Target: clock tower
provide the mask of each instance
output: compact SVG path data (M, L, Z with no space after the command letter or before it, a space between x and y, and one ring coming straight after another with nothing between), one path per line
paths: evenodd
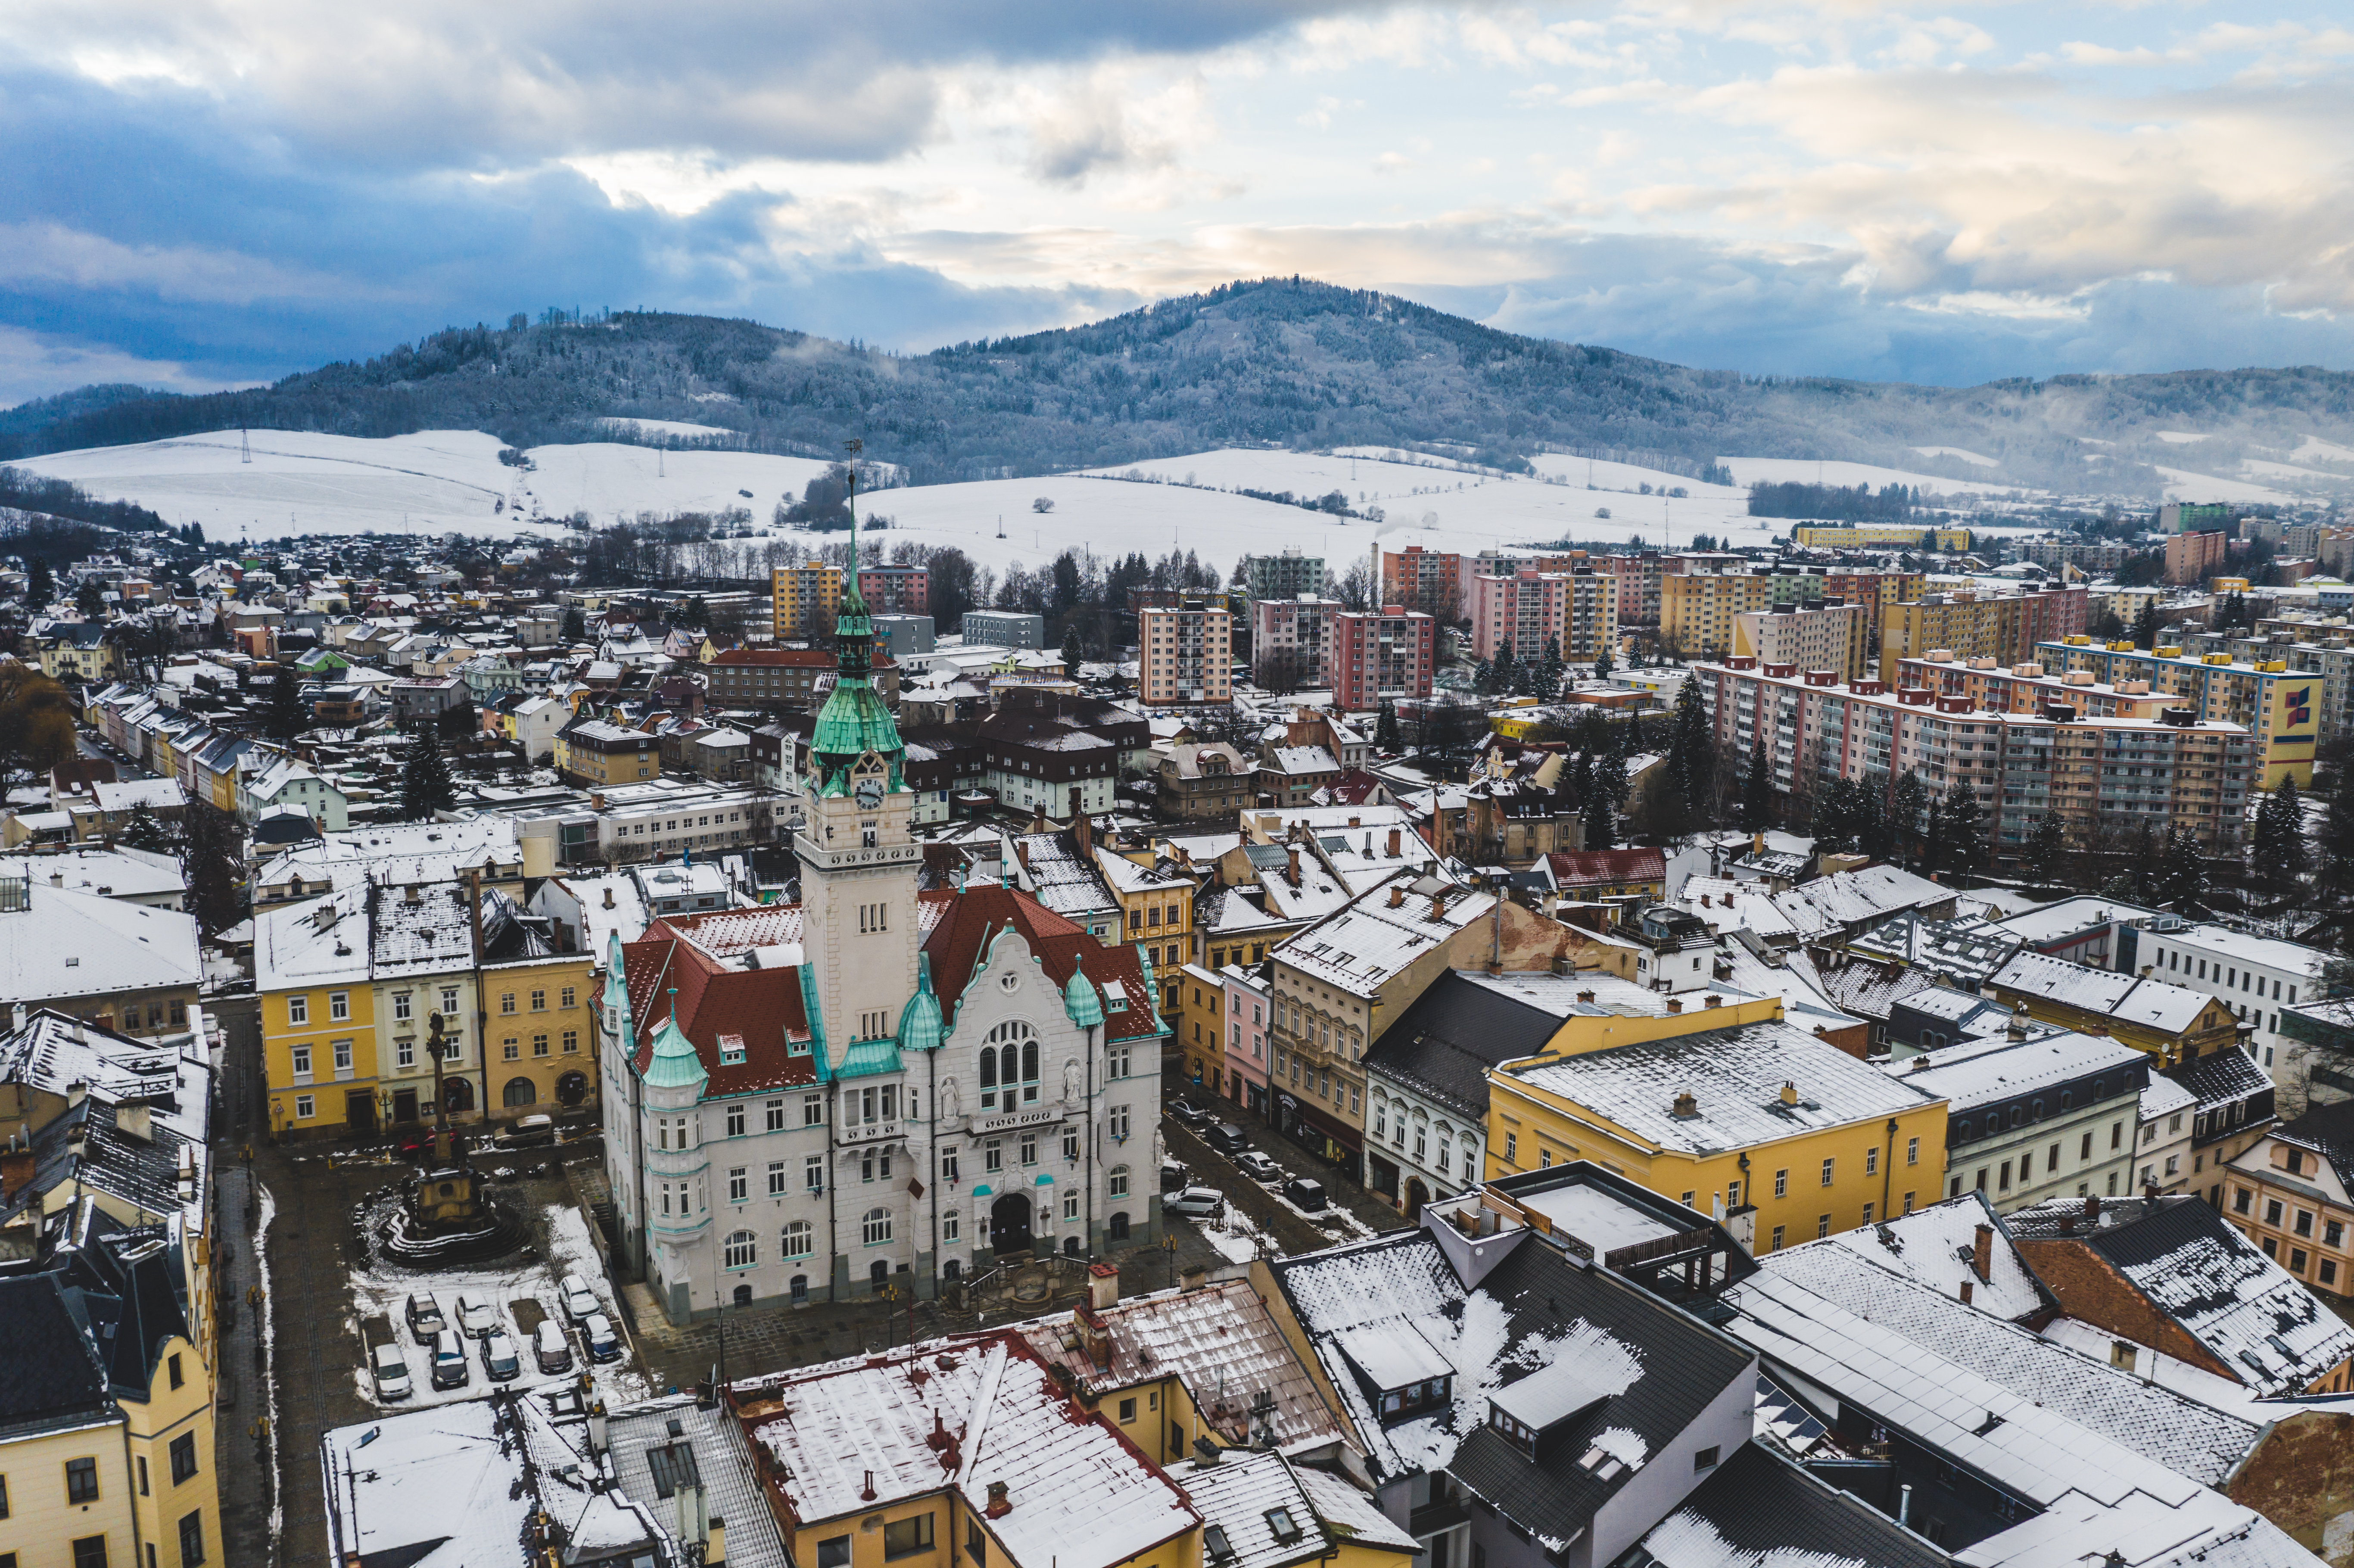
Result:
M838 1071L853 1044L895 1037L903 1008L916 991L918 944L917 884L921 852L911 832L913 796L904 779L905 748L894 719L871 681L873 627L858 585L854 467L851 562L837 619L837 678L815 722L802 779L803 822L793 842L801 869L804 953L831 1071Z

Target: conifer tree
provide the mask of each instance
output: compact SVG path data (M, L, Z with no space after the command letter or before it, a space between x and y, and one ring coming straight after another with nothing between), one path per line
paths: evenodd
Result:
M1377 716L1374 742L1375 750L1394 755L1403 749L1402 735L1394 703L1385 698L1380 705Z
M2284 891L2297 885L2310 868L2311 856L2306 836L2302 803L2293 778L2285 776L2274 790L2264 800L2257 811L2252 847L2257 874L2266 885Z
M429 729L420 729L414 736L404 762L401 782L401 803L403 819L413 821L429 820L436 811L455 803L455 785L435 737Z
M1762 739L1753 747L1750 762L1742 787L1740 800L1743 828L1754 832L1769 827L1775 790L1769 742Z
M1986 853L1982 817L1973 788L1957 783L1946 792L1939 817L1937 839L1933 845L1959 885L1967 885L1967 879L1982 869Z
M282 742L293 739L309 727L309 716L302 703L298 677L292 661L281 660L272 679L264 720L265 734Z

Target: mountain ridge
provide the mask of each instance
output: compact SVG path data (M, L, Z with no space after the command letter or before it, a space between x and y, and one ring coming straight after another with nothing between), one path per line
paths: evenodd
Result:
M742 320L652 312L448 329L372 358L296 373L265 387L194 395L92 387L0 413L0 460L239 427L383 437L437 428L482 429L515 447L616 438L610 418L679 419L725 429L705 443L828 458L852 435L920 483L1107 468L1221 446L1386 446L1448 452L1510 468L1535 450L1595 451L1699 477L1721 454L1850 460L1925 473L2084 493L2146 495L2158 489L2160 461L2210 467L2292 457L2327 485L2354 482L2354 454L2314 453L2314 440L2354 450L2354 375L2302 367L2007 379L1965 389L1700 370L1602 347L1521 336L1388 294L1282 278L1235 282L1088 323L900 355ZM1995 460L1993 470L1921 447L1959 447Z

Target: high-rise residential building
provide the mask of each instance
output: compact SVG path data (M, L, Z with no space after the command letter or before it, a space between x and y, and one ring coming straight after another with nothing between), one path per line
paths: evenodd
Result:
M2042 818L2056 817L2077 842L2110 842L2146 824L2158 837L2179 828L2213 851L2231 852L2240 843L2256 746L2245 725L2198 718L2179 707L2162 718L2092 717L2058 705L2036 713L1997 712L1926 687L1893 691L1877 679L1841 684L1830 674L1737 657L1693 669L1709 708L1726 777L1745 777L1754 747L1767 745L1771 777L1802 817L1819 789L1838 778L1890 792L1900 777L1913 772L1935 797L1962 786L1975 793L1997 855L2019 853Z
M2162 532L2172 534L2200 530L2222 531L2229 528L2232 518L2231 507L2224 503L2169 503L2160 506L2158 516L2158 527Z
M843 596L843 574L840 568L821 561L806 560L771 569L772 633L779 641L821 637L832 630Z
M1395 604L1444 620L1457 620L1469 613L1464 556L1457 553L1430 551L1416 544L1398 552L1381 551L1378 588L1383 604Z
M1654 551L1628 555L1612 555L1602 557L1597 566L1618 579L1617 602L1621 625L1658 626L1660 620L1662 557Z
M922 614L928 611L929 567L922 565L876 565L862 567L858 574L860 594L876 614Z
M1230 702L1232 695L1232 617L1225 609L1209 604L1201 598L1186 598L1172 605L1148 606L1139 612L1139 694L1146 704L1158 705Z
M1510 576L1484 575L1474 578L1471 620L1476 655L1490 661L1508 645L1516 660L1540 660L1548 650L1572 662L1593 660L1605 647L1615 647L1617 624L1617 577L1585 567L1572 572L1547 572L1525 566Z
M1587 662L1598 659L1606 649L1615 656L1617 650L1618 615L1618 580L1615 574L1580 567L1566 574L1567 595L1563 639L1564 657L1574 662Z
M1968 658L1986 657L2009 664L2030 661L2039 642L2079 634L2089 621L2089 594L2085 587L2052 584L2031 588L2022 593L1991 595L1968 591L1928 595L1882 609L1881 623L1881 679L1893 684L1900 662L1942 649Z
M1320 597L1326 589L1327 574L1324 557L1306 556L1295 547L1288 547L1277 555L1251 555L1244 558L1245 590L1252 601L1282 599L1294 600L1303 596Z
M1769 576L1752 573L1740 557L1729 557L1739 566L1723 570L1668 570L1660 577L1659 641L1664 649L1685 657L1712 657L1726 653L1733 645L1735 618L1742 613L1770 609L1775 601L1775 585Z
M961 635L966 645L1035 649L1044 646L1044 623L1043 615L1026 612L977 609L966 610L961 621Z
M1800 524L1791 528L1792 542L1806 548L1882 548L1916 549L1941 552L1967 552L1971 548L1972 532L1966 528L1877 525Z
M1288 598L1256 599L1252 605L1252 662L1255 683L1268 690L1327 689L1334 683L1333 649L1334 616L1342 609L1339 601L1304 592Z
M1332 620L1332 686L1337 705L1347 712L1377 709L1382 703L1427 697L1432 689L1436 662L1436 621L1429 615L1392 604L1373 612L1339 611Z
M2188 584L2200 582L2222 567L2228 557L2228 536L2221 531L2179 533L2168 540L2165 548L2165 568L2168 583Z
M1802 671L1832 671L1843 681L1861 680L1869 674L1870 606L1859 604L1803 605L1791 603L1774 606L1770 610L1747 610L1735 617L1734 654L1757 658L1762 662L1794 665Z
M1865 606L1870 610L1869 625L1877 628L1886 607L1919 598L1926 586L1925 573L1873 568L1849 568L1834 567L1821 570L1822 597L1826 599Z
M2083 672L2124 689L2146 681L2149 692L2170 694L2203 720L2225 721L2245 726L2254 737L2253 754L2259 766L2254 786L2269 792L2285 778L2294 778L2301 789L2310 785L2320 710L2326 698L2324 676L2309 669L2293 669L2285 659L2253 664L2237 662L2228 653L2196 654L2170 643L2147 652L2125 643L2105 644L2082 635L2040 644L2036 652L2047 673Z

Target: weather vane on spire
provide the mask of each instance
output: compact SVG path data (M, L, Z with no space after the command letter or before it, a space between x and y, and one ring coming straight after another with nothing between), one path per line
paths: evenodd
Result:
M855 496L856 461L863 450L863 440L852 438L843 443L848 457L846 503L850 521L851 541L851 573L854 583L860 565L855 513Z

